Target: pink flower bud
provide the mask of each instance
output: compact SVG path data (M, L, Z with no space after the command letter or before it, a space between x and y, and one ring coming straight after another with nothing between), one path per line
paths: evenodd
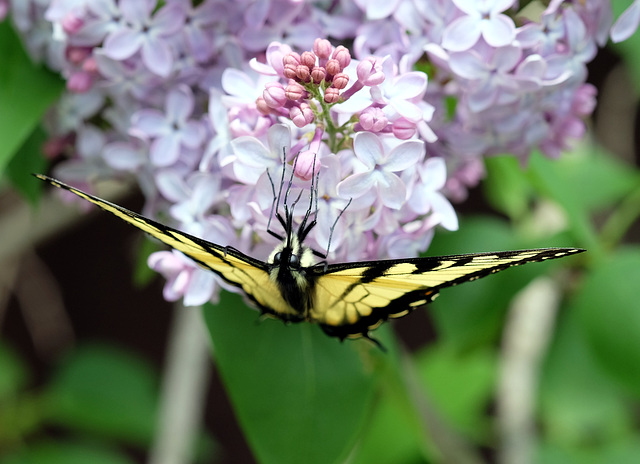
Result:
M296 66L300 64L300 55L294 52L290 52L292 53L289 53L283 57L283 65L291 64L292 65Z
M61 22L62 28L67 35L73 35L81 29L84 24L84 20L80 17L70 12L65 15Z
M291 108L289 112L289 116L295 125L300 128L314 121L314 116L312 111L308 104L304 103L299 105L301 106Z
M322 67L318 66L314 66L311 71L311 77L314 83L318 84L323 81L326 75L326 69Z
M0 22L2 22L6 17L8 13L9 7L7 0L0 0Z
M265 89L263 92L263 97L266 104L271 108L278 108L284 106L286 102L287 98L285 94L285 90L283 86L278 82L269 82L265 85Z
M283 75L288 79L295 79L296 77L296 69L298 65L296 64L292 64L288 63L290 64L285 64L283 70Z
M314 67L316 63L316 56L313 52L306 51L301 54L300 59L300 64L306 66L310 69Z
M329 87L325 90L324 97L324 101L327 103L335 103L339 101L340 97L339 89L333 87Z
M373 57L369 57L359 63L356 70L358 79L368 86L372 86L381 84L385 78L384 74L378 61Z
M285 89L285 95L288 100L296 101L306 96L306 91L303 86L292 80L290 80L289 83Z
M308 67L304 65L298 65L296 68L296 76L300 81L305 82L309 82L310 80L310 71Z
M66 86L69 91L76 93L83 93L88 91L92 86L92 79L90 74L84 71L76 72L71 74L66 83Z
M351 58L350 53L346 47L340 45L333 51L332 58L337 60L341 67L341 71L345 68L350 64Z
M46 158L52 159L56 158L62 154L66 146L69 142L66 137L61 136L59 137L52 137L48 139L42 144L41 149Z
M324 59L328 58L331 54L332 48L331 44L328 40L324 39L316 38L314 42L313 49L314 53L319 57L317 58Z
M329 59L326 64L325 66L327 70L327 72L331 75L335 75L341 72L342 70L338 61L334 59Z
M400 118L392 124L392 131L395 136L399 139L404 140L410 139L414 135L416 131L416 124L413 123L404 118Z
M318 173L321 165L317 157L317 154L308 150L298 154L294 164L295 165L294 174L299 178L306 181L310 180L314 175Z
M347 85L349 81L349 76L345 73L337 73L333 78L332 82L332 86L338 89L344 89Z
M359 120L360 124L364 130L372 132L378 132L384 129L388 125L388 120L384 114L384 112L379 108L369 107L362 111Z
M82 70L92 74L96 74L98 72L98 68L97 63L94 57L92 56L91 56L86 59L82 65Z
M90 56L92 49L88 47L72 46L68 46L65 50L65 56L68 61L72 64L78 65Z
M262 114L266 116L267 115L271 114L271 109L267 104L264 98L259 96L256 100L256 109Z

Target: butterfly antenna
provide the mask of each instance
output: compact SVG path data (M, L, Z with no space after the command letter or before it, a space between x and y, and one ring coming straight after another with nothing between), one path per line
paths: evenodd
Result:
M292 187L294 174L295 174L295 170L297 165L298 156L296 155L294 159L293 167L288 183L284 198L284 202L285 214L289 215L288 207L287 203L288 201L288 197ZM293 214L293 210L299 198L292 203L291 213L291 217ZM283 177L282 181L284 181L284 171L283 173Z
M330 229L330 231L326 252L326 256L330 255L329 254L331 242L334 231L335 228L339 220L346 210L350 205L353 199L352 197L347 204L340 212Z
M275 215L283 228L286 230L286 224L283 217L278 211L278 207L281 198L285 175L286 165L286 147L283 147L283 163L281 179L277 196L275 190L275 185L268 169L267 170L267 174L271 184L273 197L273 200L269 216L267 227L267 232L271 235L279 240L283 240L283 237L270 229L271 221L274 215L274 208L275 210ZM286 212L286 196L285 198L285 214Z
M270 225L274 214L274 208L276 208L277 200L277 196L275 190L275 186L272 178L267 168L266 172L271 185L272 192L273 196L273 199L269 215L267 226L267 232L274 237L282 241L282 237L278 234L270 229Z
M300 241L303 241L311 230L317 224L318 204L318 184L320 168L316 174L315 170L317 155L314 155L312 177L311 176L310 198L309 205L305 215L300 225L298 234ZM314 198L315 200L315 204L314 219L306 226L312 211L314 204Z

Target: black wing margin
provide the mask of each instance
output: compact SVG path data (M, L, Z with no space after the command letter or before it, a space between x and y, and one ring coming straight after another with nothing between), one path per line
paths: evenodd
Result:
M315 294L316 308L312 312L312 320L320 324L324 331L341 339L348 338L368 337L368 331L374 329L387 319L401 317L418 307L428 304L436 298L440 289L481 278L514 266L572 255L585 251L577 248L546 248L501 252L465 254L446 256L336 264L325 267L320 265L313 268L317 274Z

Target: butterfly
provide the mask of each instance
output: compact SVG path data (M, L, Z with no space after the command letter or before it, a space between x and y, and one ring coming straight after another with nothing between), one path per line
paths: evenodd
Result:
M308 223L310 209L296 230L293 221L293 209L285 208L285 215L275 213L286 234L282 237L278 236L282 241L273 251L266 262L251 257L232 247L216 244L167 226L117 205L77 189L51 177L33 174L38 178L55 186L71 192L140 229L186 255L200 265L212 271L228 283L241 289L263 314L291 323L306 322L318 324L326 334L340 339L365 337L380 345L368 333L390 318L399 318L433 301L443 288L478 279L514 266L562 257L586 251L578 248L548 248L424 257L329 264L325 262L315 263L314 255L324 256L304 245L304 240L316 224L314 219Z

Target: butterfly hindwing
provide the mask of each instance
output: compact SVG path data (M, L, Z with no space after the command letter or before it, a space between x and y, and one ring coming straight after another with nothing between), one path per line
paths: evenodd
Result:
M325 270L321 265L314 269L320 274L316 281L314 300L327 303L313 309L311 315L313 320L321 325L326 332L339 338L366 336L368 331L373 329L388 318L400 317L415 309L433 301L437 296L440 289L480 278L520 264L557 258L583 251L578 249L556 248L470 254L328 265Z
M269 277L267 270L267 264L244 254L232 247L226 247L215 244L170 227L164 225L117 205L89 194L49 177L37 174L38 178L46 181L57 187L67 190L109 212L140 229L171 247L181 252L203 266L219 275L227 282L242 289L261 310L284 320L299 320L300 316L281 297L278 289Z

